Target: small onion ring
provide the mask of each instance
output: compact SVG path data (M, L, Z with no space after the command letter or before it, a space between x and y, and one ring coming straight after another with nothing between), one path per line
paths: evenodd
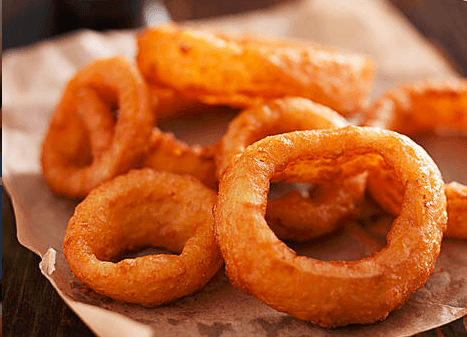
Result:
M410 83L391 90L375 101L365 112L366 117L365 125L379 127L391 130L408 135L429 131L433 131L439 128L448 128L463 132L467 132L467 79L457 79L432 80Z
M266 212L265 218L269 226L278 237L284 240L305 241L330 233L341 227L345 223L341 220L345 218L353 218L359 216L360 204L364 199L366 188L367 172L345 179L332 181L315 186L310 197L303 197L298 191L290 191L282 197L268 202Z
M174 89L187 98L196 99L208 104L222 104L238 107L247 107L264 98L275 98L292 95L309 98L317 102L330 107L343 114L359 112L366 103L367 94L373 84L374 64L369 58L342 52L321 45L276 42L247 38L234 38L199 29L187 29L171 24L155 28L148 28L138 35L138 47L137 62L143 75L148 82L160 83Z
M140 167L148 167L156 170L172 172L182 174L189 174L201 181L207 186L211 188L216 188L218 182L215 171L215 153L217 146L215 145L203 147L198 145L191 146L175 138L173 134L161 132L158 128L154 128L149 143L149 149Z
M227 131L222 138L216 153L217 176L221 177L224 171L247 146L267 136L292 131L334 128L346 126L348 122L340 115L331 109L304 98L294 97L288 97L272 100L267 100L263 103L252 106L244 110L231 121ZM266 220L275 233L282 239L300 241L306 241L336 230L342 223L342 218L351 216L364 196L366 184L366 173L358 176L339 181L323 184L316 188L321 192L316 198L303 197L298 191L292 191L282 197L268 203L266 214Z
M450 237L463 239L467 239L467 186L461 184L456 182L451 182L445 186L446 190L447 204L448 220L448 224L446 234L447 237Z
M216 193L191 177L146 169L131 171L99 186L90 193L77 207L74 214L69 221L63 244L63 249L66 260L75 275L97 293L125 302L136 303L149 307L154 307L190 294L202 288L220 268L222 261L214 236L212 208L216 200ZM157 254L134 258L127 258L115 263L125 252L137 250L149 246L167 249L180 255Z
M434 269L446 223L446 199L442 177L436 165L424 150L407 137L385 130L349 126L344 128L312 131L300 131L267 137L248 147L236 161L227 169L220 182L218 200L215 211L217 241L224 259L227 274L233 285L272 307L301 319L310 321L324 327L333 327L356 323L373 323L383 319L393 310L402 306L411 294L422 286ZM387 237L387 246L369 257L356 261L321 261L297 255L274 235L264 219L270 180L291 177L297 180L302 177L309 181L313 178L318 182L344 174L350 176L374 166L380 166L383 160L404 183L405 191L401 212L395 220Z
M95 187L119 174L126 172L137 165L147 150L148 142L154 122L154 116L151 110L146 85L137 68L120 56L108 59L96 61L81 69L69 82L59 104L55 110L46 136L43 143L41 161L44 176L51 189L58 194L74 198L80 198L85 196ZM109 106L116 104L119 109L119 115L113 133L112 142L107 151L102 151L102 146L94 145L92 151L90 146L89 134L86 124L82 119L78 110L82 100L83 88L94 90L102 101ZM98 157L93 157L92 152L100 153ZM97 125L93 122L88 121L89 125ZM93 95L92 100L99 100Z

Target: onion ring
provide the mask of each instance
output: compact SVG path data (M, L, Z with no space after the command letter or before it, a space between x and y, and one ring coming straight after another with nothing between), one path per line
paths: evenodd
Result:
M244 110L231 121L227 131L222 138L216 156L217 176L221 177L224 171L247 146L267 136L291 131L321 129L342 127L348 124L343 117L333 110L304 98L291 97L266 101ZM343 218L347 217L353 213L364 196L366 184L366 174L344 180L321 185L317 189L319 196L315 198L306 198L296 191L292 191L280 198L268 203L266 214L266 220L276 235L282 239L300 241L306 241L316 237L333 231L338 228ZM312 228L308 225L312 223Z
M456 238L467 239L467 186L461 184L456 182L451 182L445 186L446 190L447 204L448 220L448 224L446 234L447 237L452 237Z
M366 112L366 125L382 127L409 135L424 132L434 131L440 128L447 128L462 132L467 132L467 79L460 79L436 80L424 81L407 84L389 91L374 102ZM368 189L373 197L385 211L391 214L398 214L402 200L402 186L392 173L384 169L379 169L370 173L368 180ZM461 216L460 207L464 207L464 214L466 209L463 185L456 183L446 185L448 205L448 225L446 235L452 237L467 238L466 229L467 218Z
M381 127L399 132L408 135L421 132L432 131L442 127L451 129L463 132L467 132L467 79L450 79L446 80L434 80L418 82L407 84L389 91L378 99L367 109L365 125Z
M198 145L190 146L174 137L172 133L164 133L154 127L150 142L149 149L141 165L143 167L153 168L154 170L167 171L182 174L189 174L201 181L207 186L213 188L217 186L216 170L214 156L216 149L216 145L202 147Z
M68 224L63 244L63 249L66 260L75 275L97 293L121 301L140 304L149 307L154 307L190 294L202 288L220 268L222 261L214 236L212 208L217 198L216 193L191 177L145 169L132 171L103 184L91 192L77 207ZM118 262L111 262L121 258L125 252L137 250L148 246L168 249L181 255L172 255L162 254L124 259Z
M41 161L43 174L50 188L58 194L74 198L80 198L85 196L97 185L129 170L137 165L147 150L148 142L154 122L154 116L150 108L146 84L136 68L123 58L117 57L108 59L96 61L81 69L69 82L59 104L55 110L46 136L43 143ZM92 150L86 125L97 125L92 121L84 122L80 117L85 109L77 109L82 102L83 88L95 91L96 95L92 96L91 100L96 101L103 100L98 104L111 106L116 105L119 109L119 115L112 134L112 142L106 151L102 150L107 145L94 145ZM99 131L109 125L97 123ZM93 158L92 151L100 155ZM91 133L98 134L96 130Z
M366 188L367 172L345 179L322 184L314 187L313 193L313 197L303 197L298 191L292 191L286 194L282 197L268 202L266 212L265 218L269 226L278 237L284 240L303 241L307 241L312 239L334 231L340 227L344 218L350 218L359 215L359 206L364 197Z
M256 103L264 98L275 98L292 95L309 98L319 103L330 107L343 114L359 112L366 103L366 96L372 85L374 70L374 64L369 58L337 51L333 49L317 45L284 43L245 38L235 38L200 30L180 28L172 23L155 29L148 28L138 35L138 47L137 62L143 75L148 82L160 83L174 89L187 98L196 99L208 104L222 104L238 107L245 107Z
M344 128L312 131L300 131L267 137L248 147L236 161L227 169L220 182L218 200L215 211L217 241L224 259L227 274L233 285L243 290L277 310L288 313L300 319L307 320L324 327L333 327L356 323L372 323L383 319L393 310L402 306L411 294L422 286L433 271L446 225L446 199L443 182L437 166L423 149L406 137L386 130L348 126ZM351 176L373 167L379 167L383 161L394 170L406 189L400 214L395 220L387 237L386 247L366 258L356 261L321 261L297 255L274 235L264 219L270 180L283 179L314 181L319 182L341 176Z
M343 127L348 124L345 118L329 108L311 101L307 99L298 97L288 97L284 98L269 100L253 106L244 110L231 121L227 130L220 142L219 149L216 154L217 177L220 178L227 167L233 162L237 155L244 151L247 146L267 136L287 132L303 130L322 129Z

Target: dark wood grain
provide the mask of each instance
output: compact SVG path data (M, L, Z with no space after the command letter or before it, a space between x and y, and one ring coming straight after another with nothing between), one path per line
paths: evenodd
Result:
M94 336L90 329L67 307L38 269L40 259L33 253L20 245L16 239L15 220L9 197L2 188L3 232L3 273L2 288L3 310L3 337L28 336ZM419 1L415 0L390 0L394 5L431 41L447 54L462 75L467 76L467 2L460 0ZM279 1L275 0L242 1L237 3L235 8L228 2L213 0L203 2L192 0L165 0L174 19L183 20L225 14L268 6ZM417 335L417 337L439 336L452 337L467 337L467 318L462 318L456 321L439 328Z

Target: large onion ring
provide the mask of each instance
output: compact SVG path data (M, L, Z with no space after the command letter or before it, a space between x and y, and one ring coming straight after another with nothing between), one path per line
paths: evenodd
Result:
M447 80L433 80L418 82L407 84L389 91L374 102L365 112L366 118L365 125L381 127L387 129L393 130L408 135L429 131L433 131L439 128L447 128L463 132L467 132L467 79L451 79Z
M69 82L59 104L55 110L46 136L43 143L41 160L43 173L46 181L53 191L59 194L70 197L84 197L97 185L129 170L137 165L146 151L154 120L154 116L151 110L146 85L137 68L121 57L115 57L109 59L96 61L81 69ZM93 100L103 100L99 105L116 106L119 110L118 119L112 133L112 142L106 151L102 151L106 146L106 140L102 146L95 145L91 148L87 125L96 125L93 121L84 122L77 110L82 101L83 89L96 91ZM101 125L97 121L96 131L108 127L106 123ZM92 155L92 151L99 153L98 157Z
M291 131L321 129L342 127L347 125L347 120L331 109L304 98L292 97L278 99L268 100L263 103L247 108L233 119L221 140L216 155L217 176L221 177L224 171L247 146L267 136ZM292 191L282 197L268 203L266 214L266 219L269 225L280 238L298 241L305 241L330 232L338 228L343 218L349 216L357 207L364 196L366 184L366 174L321 185L314 191L315 198L304 197L298 191Z
M143 75L149 83L160 83L176 90L186 97L199 100L208 104L223 104L231 106L246 107L264 98L274 98L293 95L309 98L317 102L330 107L343 114L357 113L366 103L366 96L372 85L374 70L373 62L365 57L341 52L323 46L307 44L291 44L244 38L235 38L197 29L184 29L172 24L156 28L148 28L138 35L138 47L137 62Z
M216 193L191 177L145 169L132 171L103 184L91 192L76 209L68 224L63 244L65 257L73 273L81 280L96 292L124 302L136 303L149 307L154 307L192 293L202 288L220 268L222 261L214 236L212 208L216 200ZM148 246L168 249L181 255L158 254L126 259L116 262L125 252L137 250Z
M225 173L220 182L218 200L215 213L217 240L222 253L229 278L234 285L274 308L304 320L308 320L324 327L332 327L355 323L372 323L385 318L389 312L403 305L410 295L422 286L433 271L446 223L446 199L442 177L436 165L423 149L406 137L389 131L371 128L347 127L346 128L311 131L299 131L265 138L248 147ZM380 166L383 162L392 168L406 187L401 212L395 220L387 237L387 247L369 257L356 261L321 261L297 255L274 235L264 219L270 180L288 177L294 180L321 181L341 175L350 176L375 165Z

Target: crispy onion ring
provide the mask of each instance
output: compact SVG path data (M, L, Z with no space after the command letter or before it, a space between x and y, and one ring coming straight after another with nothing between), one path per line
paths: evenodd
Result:
M153 29L148 28L138 35L138 47L137 62L144 77L151 83L160 83L175 89L184 96L210 104L222 104L239 107L245 107L253 104L264 98L274 98L293 95L309 98L317 102L330 107L343 114L359 112L366 102L366 96L372 85L374 70L373 62L365 57L341 52L323 46L307 44L290 44L245 38L234 38L201 30L180 28L172 24Z
M303 197L298 191L290 191L282 197L268 202L266 212L265 218L269 226L278 237L284 240L303 241L307 241L334 231L344 224L343 219L355 217L359 214L359 206L364 197L366 188L367 172L342 180L339 179L331 182L318 185L313 188L310 197Z
M365 125L381 127L399 132L408 135L416 133L436 130L438 128L447 128L463 132L467 132L467 79L450 79L448 80L434 80L418 82L407 84L389 91L374 102L366 111L366 119Z
M202 288L220 268L222 261L214 236L212 208L216 200L216 193L191 177L145 169L132 171L103 184L91 192L76 209L68 224L63 245L65 257L73 273L82 281L97 293L125 302L136 303L149 307L154 307L190 294ZM159 254L125 259L115 263L124 253L144 248L149 246L167 249L180 255Z
M208 187L217 187L217 179L215 173L214 153L216 145L204 147L197 145L191 146L175 138L172 133L164 133L154 126L151 133L144 158L138 166L152 168L158 170L184 174L189 174L200 180ZM78 91L80 102L77 111L88 132L93 157L98 158L109 149L112 142L116 122L112 111L108 105L100 99L99 95L93 89L83 88ZM173 90L159 87L152 87L152 102L154 111L159 122L159 114L158 103L162 104L161 110L166 120L175 117L175 113L192 113L192 111L182 111L174 112L177 108L174 104L178 96Z
M217 176L220 178L227 167L233 162L237 155L244 151L247 146L267 136L282 133L301 130L321 129L343 127L348 124L345 118L329 108L304 98L294 97L287 97L283 98L269 100L253 106L244 110L239 114L230 122L227 130L220 142L219 149L216 155Z
M215 165L214 156L216 149L216 145L204 147L197 145L190 146L183 142L175 138L173 134L161 132L159 129L155 128L151 136L149 149L141 166L152 168L156 170L167 171L182 174L189 174L201 181L207 186L212 188L217 187L217 180L215 170Z
M382 127L409 135L424 132L434 131L439 128L447 128L467 133L467 79L432 80L412 83L391 90L375 101L366 112L366 125ZM390 171L383 169L379 169L370 173L368 181L368 189L373 198L380 204L385 211L391 214L398 214L402 200L402 185ZM452 237L467 238L467 218L462 216L462 206L464 214L466 209L465 202L465 186L454 182L446 186L448 205L448 225L446 235Z
M225 173L220 182L218 200L215 213L217 240L225 262L227 275L234 285L274 308L325 327L332 327L355 323L372 323L383 319L393 310L402 306L411 294L422 286L433 271L446 223L446 199L441 174L432 160L423 149L406 137L390 131L371 128L347 127L346 128L311 131L299 131L265 138L248 147ZM356 261L321 261L297 255L274 235L264 219L270 180L286 178L298 181L302 180L319 182L343 175L350 176L378 165L383 161L394 170L405 187L402 208L387 237L387 246L369 257Z
M366 174L321 185L314 190L314 198L303 197L298 191L292 191L280 198L267 203L266 220L276 235L283 239L299 241L304 241L333 231L339 227L343 218L347 217L353 213L364 196L366 184ZM348 123L343 117L333 110L304 98L288 97L266 101L244 110L231 121L227 131L222 138L216 156L217 176L221 177L224 171L247 146L267 136L282 133L300 130L308 130L343 127Z
M41 161L43 173L46 181L53 191L59 194L74 198L84 197L95 187L101 183L136 166L146 151L154 120L154 116L150 108L147 89L144 81L136 68L123 58L117 57L108 59L96 61L81 69L69 82L59 104L55 110L46 136L43 143ZM96 146L95 138L91 140L95 143L91 149L88 126L94 127L93 135L99 135L98 130L102 130L108 127L107 121L100 124L99 119L85 121L81 118L86 112L86 108L79 108L83 100L83 96L90 91L96 92L90 99L100 106L108 105L105 109L110 111L110 107L115 105L119 110L118 119L112 131L111 144L107 144L108 139ZM98 155L93 157L92 152Z

